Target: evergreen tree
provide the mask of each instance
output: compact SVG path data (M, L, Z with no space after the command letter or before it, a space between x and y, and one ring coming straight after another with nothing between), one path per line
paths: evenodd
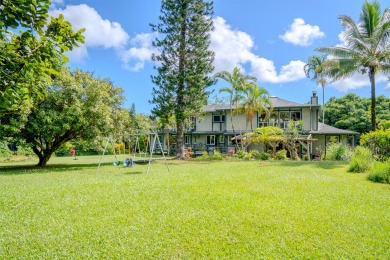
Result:
M160 118L162 122L167 123L173 114L176 120L177 136L177 147L176 158L184 158L184 136L185 122L186 118L193 116L200 112L200 108L207 103L208 95L211 93L206 89L214 83L214 79L208 75L214 70L212 63L214 59L214 53L208 49L210 42L210 32L213 28L212 20L213 8L213 2L206 2L202 0L162 0L161 13L159 18L160 22L156 25L151 25L153 31L160 35L153 42L154 47L158 48L159 53L152 56L153 60L160 64L156 67L158 74L152 77L152 81L156 86L153 90L153 98L150 102L156 105L151 112Z

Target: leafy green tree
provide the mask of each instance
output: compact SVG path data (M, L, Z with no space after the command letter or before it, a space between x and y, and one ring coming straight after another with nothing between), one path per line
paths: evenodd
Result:
M120 108L123 98L122 94L123 90L117 87L113 86L112 82L108 79L95 78L92 74L77 70L72 73L66 68L64 68L48 89L48 93L45 99L40 102L32 109L25 126L16 137L23 139L31 146L33 151L39 158L38 166L45 166L52 154L66 142L79 138L86 140L92 140L98 136L104 136L117 130L118 122L124 121L121 117L123 114Z
M244 111L247 117L247 124L250 123L251 130L253 130L252 120L254 116L257 112L264 112L266 116L264 120L268 120L272 109L272 104L270 100L268 91L264 87L260 87L256 84L250 84L247 88L243 90L241 105L240 106L240 110Z
M390 156L390 129L386 129L382 128L375 131L372 131L368 133L363 134L360 139L360 143L363 147L367 147L369 148L376 159L383 161L387 160Z
M347 78L356 73L367 73L371 84L371 129L376 130L376 88L375 77L378 72L390 73L390 43L389 39L390 31L390 11L386 8L382 14L378 0L371 2L365 1L363 5L359 23L355 23L351 17L343 15L339 17L345 30L343 35L346 43L346 47L334 46L336 47L322 47L315 49L332 57L324 62L322 74L333 79L331 81Z
M45 88L51 81L53 76L57 74L61 66L68 61L64 53L81 44L84 40L82 33L84 29L77 32L73 31L69 22L65 21L62 14L57 18L51 17L49 22L48 12L50 4L50 0L4 0L0 2L0 114L19 114L33 106L35 101L43 98L45 94Z
M214 84L214 79L208 76L214 69L212 63L214 59L214 53L209 50L210 40L210 33L213 28L212 18L213 10L213 2L208 2L201 0L162 0L161 13L159 18L160 22L156 25L151 25L153 31L160 35L153 41L153 46L157 48L160 53L152 55L152 59L158 63L157 70L158 74L152 77L152 82L157 86L153 90L153 98L151 102L156 105L151 112L166 124L173 113L176 119L177 133L177 148L176 157L184 159L184 142L185 120L195 114L200 112L201 107L206 104L209 94L208 87Z
M272 148L272 157L274 158L276 154L276 150L278 145L286 141L285 135L283 129L280 128L276 126L268 126L264 127L261 127L254 130L253 135L251 135L251 142L255 144L259 144L264 143L262 144L270 145Z
M219 72L214 75L215 78L219 78L225 81L230 84L230 87L224 87L219 90L220 93L225 92L229 94L230 108L230 119L232 126L233 135L235 135L235 129L233 121L233 117L234 111L238 111L239 102L242 97L241 92L246 89L251 85L255 83L257 79L252 76L243 74L238 67L235 67L232 72L224 71Z
M314 56L316 55L309 57L307 64L305 64L304 69L306 75L309 79L310 78L312 74L312 80L314 81L322 87L322 117L322 122L324 122L325 114L325 88L327 81L327 80L322 73L323 69L322 65L326 59L326 56Z
M361 98L355 94L351 93L340 98L332 97L329 100L326 104L327 110L325 117L325 123L338 128L343 129L354 131L361 133L365 133L369 132L371 128L370 121L370 98ZM378 122L381 122L385 120L390 120L390 110L388 109L390 104L390 98L381 95L377 97L377 114Z

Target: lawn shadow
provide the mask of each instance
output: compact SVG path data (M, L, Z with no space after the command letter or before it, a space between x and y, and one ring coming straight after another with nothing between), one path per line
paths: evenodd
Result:
M281 161L276 163L279 165L285 167L299 167L308 165L319 168L324 169L332 169L341 168L345 166L346 164L346 162L338 161Z
M126 172L123 174L128 175L143 174L143 172L141 171L129 171L131 172Z
M40 167L36 165L22 165L4 166L0 166L0 175L9 175L28 174L32 174L50 172L65 172L71 170L76 170L88 168L97 168L98 165L95 163L87 163L85 164L79 164L75 165L67 164L49 164L43 167ZM111 165L111 163L103 163L100 165Z

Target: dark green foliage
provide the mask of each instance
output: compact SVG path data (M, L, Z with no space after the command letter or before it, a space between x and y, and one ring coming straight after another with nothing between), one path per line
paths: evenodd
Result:
M92 74L83 72L78 70L72 73L66 68L63 68L60 75L56 79L53 85L49 88L47 97L32 109L25 125L15 137L26 142L32 149L39 159L38 166L45 166L52 154L63 146L66 142L80 138L87 140L93 140L100 136L105 136L117 128L117 122L123 121L121 117L122 114L119 108L123 98L121 89L113 86L109 79L94 78Z
M236 154L236 157L240 159L243 159L245 157L247 153L242 150L238 150Z
M267 153L268 152L263 152L261 153L260 154L259 159L264 160L269 160L271 158L271 154Z
M374 160L372 154L371 150L365 147L359 146L357 146L354 150L349 164L348 171L351 172L355 172L357 173L364 172L370 169Z
M325 123L332 126L342 129L346 129L362 133L366 133L371 130L370 117L370 98L363 98L351 93L339 98L334 97L330 98L326 105ZM384 120L390 120L390 99L380 94L377 98L376 106L378 123Z
M5 114L20 114L20 111L25 111L32 107L36 101L40 100L44 97L47 84L58 72L63 63L67 62L67 58L63 53L82 43L84 39L82 35L83 30L76 32L73 31L69 22L65 21L62 14L57 18L51 17L49 22L48 12L50 4L50 0L2 0L0 6L0 113Z
M390 129L384 130L385 129L380 129L375 131L367 133L361 136L360 141L361 145L369 148L376 159L382 161L387 160L390 156Z
M158 33L159 37L154 40L153 44L160 52L152 56L154 61L158 62L157 75L152 76L152 81L156 86L153 90L153 98L151 101L155 106L152 111L154 115L160 118L163 123L168 123L173 114L176 120L177 134L177 157L184 158L184 126L186 118L199 114L202 106L206 104L209 94L208 87L214 84L214 79L208 75L214 70L212 63L214 59L214 53L209 50L210 40L210 33L213 28L212 20L213 10L213 3L200 0L162 0L160 22L156 25L151 25L153 31Z

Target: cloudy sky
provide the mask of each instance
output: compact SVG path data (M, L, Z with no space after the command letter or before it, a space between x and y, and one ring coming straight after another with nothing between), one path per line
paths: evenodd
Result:
M363 0L271 0L214 0L214 14L213 18L215 30L211 34L211 48L215 53L215 72L225 70L230 71L238 65L245 73L256 77L258 85L264 87L274 96L300 103L308 102L312 91L318 91L321 99L323 93L318 86L304 75L303 67L309 56L318 54L314 48L342 44L341 35L343 29L338 19L338 15L347 15L358 21ZM153 86L149 76L156 74L155 65L150 59L153 52L152 42L156 37L151 30L150 23L157 24L160 11L160 0L54 0L52 4L50 14L56 16L61 13L71 22L75 30L85 28L85 45L67 54L70 58L70 67L93 72L98 76L111 78L114 84L124 89L126 98L125 107L130 107L134 102L137 112L149 113L153 105L149 104ZM325 101L333 96L340 97L348 93L353 92L366 97L370 96L370 86L367 75L357 75L350 79L333 83L325 88ZM380 75L377 78L377 94L390 95L387 89L387 78ZM212 101L215 95L222 97L217 91L221 88L229 85L220 79L213 88L216 92L210 97ZM385 8L386 1L382 1Z

